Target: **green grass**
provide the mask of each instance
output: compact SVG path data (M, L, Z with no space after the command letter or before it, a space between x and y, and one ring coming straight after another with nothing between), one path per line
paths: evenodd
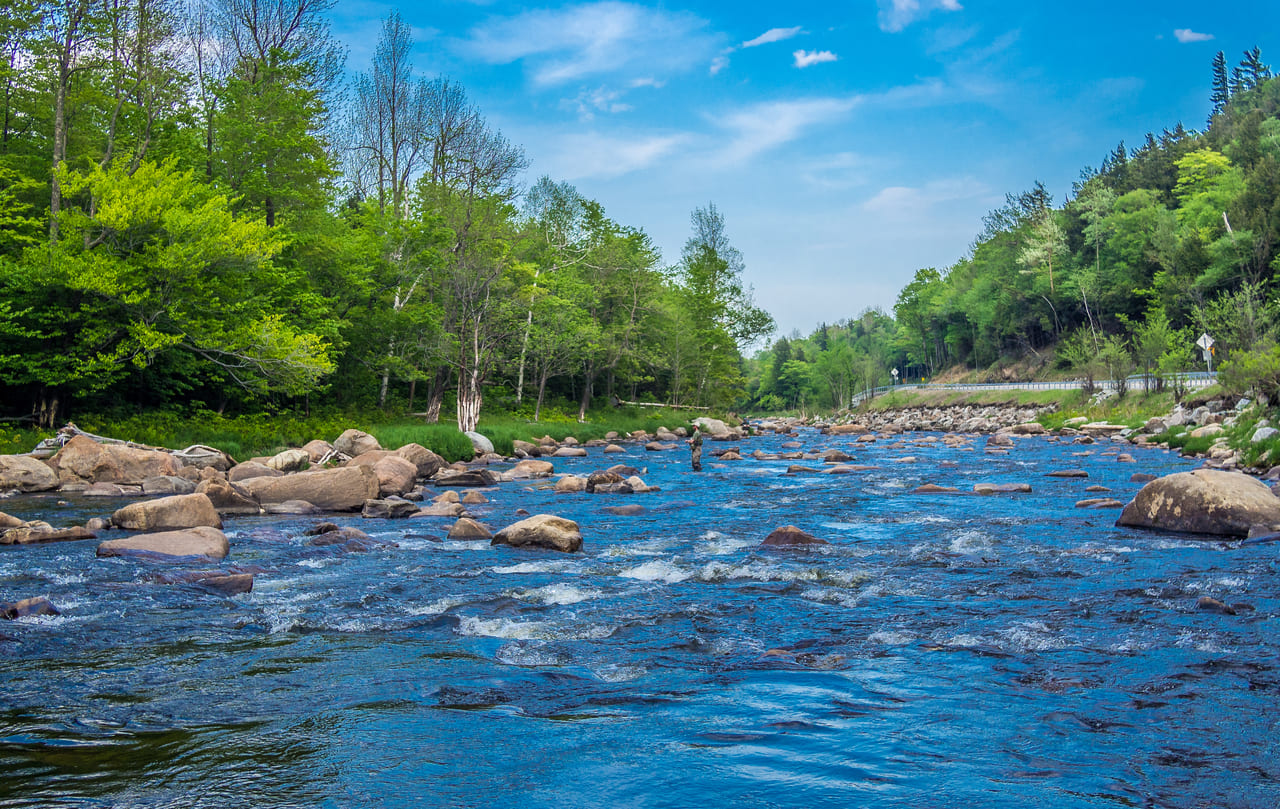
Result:
M379 412L350 414L330 413L311 416L260 414L225 417L207 411L185 414L158 412L122 418L85 415L76 418L77 427L90 433L152 446L178 449L197 444L215 447L242 461L252 457L265 456L318 439L333 442L345 429L355 428L372 434L384 447L396 448L412 442L425 446L450 461L471 459L471 444L450 419L432 425L417 417L392 416ZM559 441L570 435L581 441L605 437L611 430L623 434L642 429L653 434L660 425L673 430L706 413L700 411L628 407L591 410L583 424L576 421L576 410L570 417L565 410L544 409L540 422L503 413L485 413L477 430L491 440L499 453L511 455L514 439L536 442L546 434ZM57 431L0 428L0 455L30 452L38 442Z

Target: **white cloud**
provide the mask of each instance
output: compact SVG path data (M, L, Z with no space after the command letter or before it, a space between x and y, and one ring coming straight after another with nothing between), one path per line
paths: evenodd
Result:
M622 92L601 87L594 90L583 90L575 99L566 99L561 102L561 107L576 110L581 120L588 121L593 120L596 112L603 112L613 114L624 112L631 110L632 106L621 101Z
M709 69L709 73L712 77L716 75L729 65L729 59L725 56L716 56L711 62Z
M991 195L990 189L982 182L969 178L956 178L929 182L923 187L890 186L883 189L860 206L864 212L878 215L888 220L907 220L924 221L936 206L966 200L981 199Z
M1174 34L1179 43L1190 43L1207 41L1215 39L1212 34L1200 33L1188 28L1189 29L1175 29Z
M774 28L770 29L756 38L743 42L740 47L745 48L749 48L775 42L781 41L794 37L802 32L802 28L798 26L789 28Z
M836 61L838 57L833 53L829 51L806 51L802 49L797 50L793 53L796 68L804 68L816 64Z
M914 22L937 10L948 12L963 11L963 6L956 0L878 0L879 10L878 20L881 30L888 32L898 32Z
M647 168L670 155L688 141L688 136L680 134L633 137L620 137L591 132L555 138L555 149L545 160L547 174L573 181L585 179L609 179Z
M466 54L495 65L524 61L535 85L555 85L591 76L635 69L648 73L682 70L702 61L716 46L715 36L707 32L707 22L687 12L670 12L614 0L576 5L554 10L529 10L513 17L495 18L475 28L460 46Z
M757 104L717 119L716 123L731 133L731 140L718 154L718 162L730 164L744 161L760 153L801 137L808 129L830 122L844 116L859 102L857 97L844 98L822 98Z

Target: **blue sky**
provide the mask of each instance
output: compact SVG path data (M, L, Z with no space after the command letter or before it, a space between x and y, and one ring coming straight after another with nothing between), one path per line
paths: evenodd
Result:
M981 2L977 0L847 0L843 2L598 2L530 4L444 0L425 5L339 0L333 12L335 34L349 47L349 70L366 71L382 20L395 7L415 29L418 71L427 76L443 74L463 84L494 126L527 150L531 182L543 174L572 183L617 221L648 231L669 264L678 261L693 208L713 202L725 216L728 235L746 259L745 278L785 335L856 315L871 305L890 311L898 292L921 266L948 267L965 254L986 212L1040 179L1061 202L1084 165L1098 165L1119 140L1138 145L1146 133L1175 125L1202 128L1209 109L1210 59L1222 49L1234 65L1245 49L1259 45L1265 61L1280 70L1280 2Z

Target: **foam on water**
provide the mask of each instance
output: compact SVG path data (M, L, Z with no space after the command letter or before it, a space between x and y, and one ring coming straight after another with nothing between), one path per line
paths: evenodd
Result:
M637 566L621 570L618 575L622 577L651 582L660 582L671 584L685 581L693 576L693 572L678 565L676 561L662 560L654 560Z
M868 635L868 642L889 646L901 646L909 644L916 640L916 636L908 632L899 630L878 630Z
M562 583L558 583L536 588L510 591L511 596L523 600L534 601L550 605L570 605L578 603L604 595L603 591L592 588L581 588Z
M532 639L553 639L556 634L551 623L544 621L522 621L506 618L495 618L489 619L472 616L463 616L455 631L461 635L527 640Z
M407 614L413 616L423 616L443 614L449 610L462 605L468 603L468 599L457 597L444 597L428 604L413 606L406 609Z
M489 571L500 574L529 574L563 572L572 570L578 563L564 560L545 560L534 562L524 562L513 565L490 567Z
M612 664L592 669L592 673L602 681L610 683L618 683L632 681L644 676L648 671L645 667L638 665Z

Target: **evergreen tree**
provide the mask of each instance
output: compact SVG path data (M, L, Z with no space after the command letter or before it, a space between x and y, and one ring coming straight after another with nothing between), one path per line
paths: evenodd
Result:
M1230 99L1231 93L1231 86L1228 76L1224 51L1217 51L1212 63L1212 91L1210 99L1212 104L1212 109L1209 117L1210 123L1213 117L1220 113Z

